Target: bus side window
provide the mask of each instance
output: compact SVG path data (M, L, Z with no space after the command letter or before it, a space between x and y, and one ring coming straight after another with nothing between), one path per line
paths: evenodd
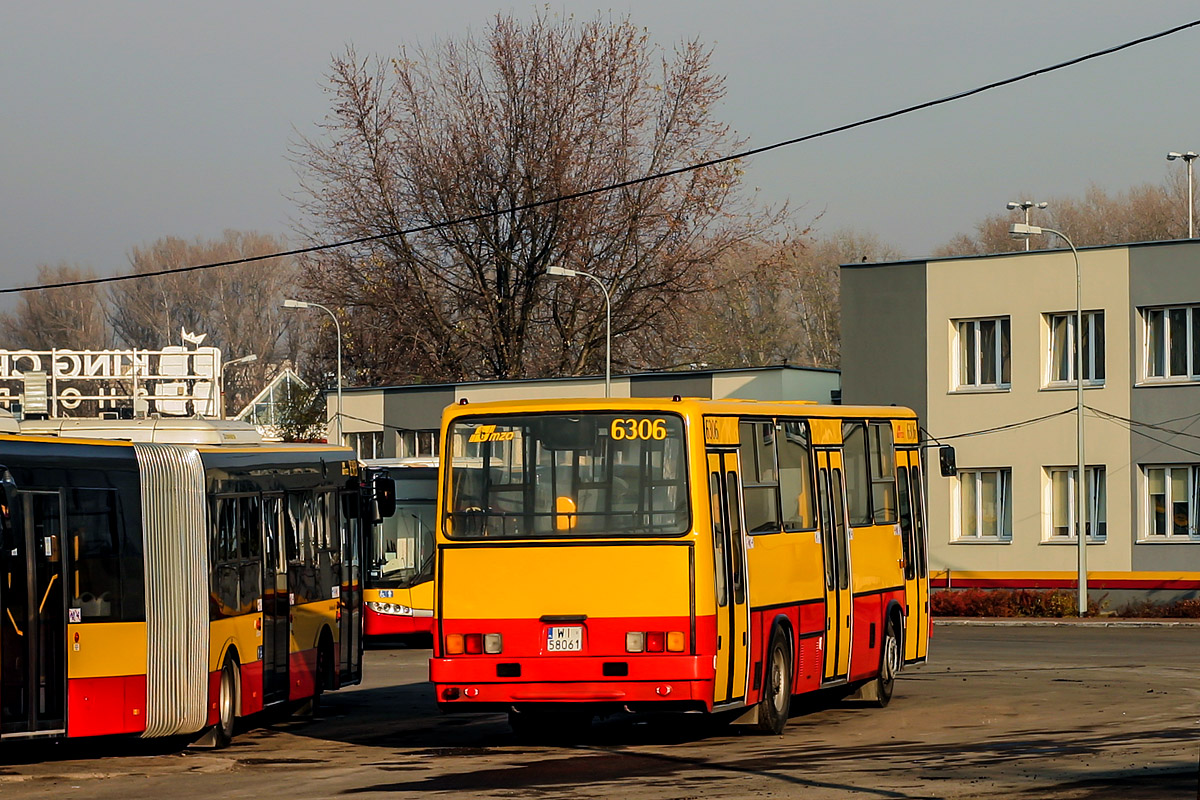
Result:
M812 484L812 460L809 448L807 426L803 421L789 421L783 423L783 435L778 450L780 491L783 502L783 531L811 530L817 527Z
M871 486L872 514L874 525L897 523L894 437L891 422L872 423L869 427L868 443Z
M914 523L913 506L910 500L908 477L908 471L906 467L899 467L897 471L899 492L898 496L902 546L902 551L904 562L905 580L912 580L915 576L915 566L912 549L912 540L914 529Z
M776 460L776 440L774 423L768 421L740 422L740 455L743 480L744 502L747 530L752 533L767 533L781 530L779 507L779 484Z
M717 602L718 607L725 607L728 603L728 594L726 582L725 534L720 489L721 476L719 472L711 472L710 477L710 502L712 519L715 574L715 583Z
M865 430L865 425L861 422L848 422L843 424L843 457L845 473L845 484L849 523L855 527L871 524L871 494Z
M116 492L108 489L76 489L71 491L68 508L69 554L73 566L70 578L70 606L81 609L82 620L108 620L139 619L144 580L141 570L134 576L131 569L128 581L122 580L122 567L125 560L139 555L125 553L116 511Z

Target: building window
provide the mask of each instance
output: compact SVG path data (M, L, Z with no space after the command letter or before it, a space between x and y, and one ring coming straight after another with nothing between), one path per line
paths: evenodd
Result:
M438 430L397 430L397 437L396 458L433 458L439 455Z
M1051 514L1050 541L1076 541L1077 468L1048 468L1050 480L1050 501ZM1105 468L1101 466L1089 466L1085 468L1087 501L1085 522L1086 536L1091 541L1104 541L1106 537L1106 477Z
M965 541L1007 541L1011 539L1012 522L1011 499L1011 468L962 470L958 474L959 502L958 539Z
M1076 368L1076 314L1049 315L1050 343L1048 384L1074 384ZM1083 364L1082 369L1085 383L1102 384L1105 378L1105 340L1103 311L1083 312L1082 341Z
M1009 388L1011 376L1010 320L1007 316L987 319L961 320L956 323L958 342L958 388Z
M1200 380L1200 306L1181 306L1165 308L1148 308L1143 310L1145 347L1144 351L1145 377L1149 380Z
M382 431L373 431L371 432L348 432L344 434L347 446L355 449L358 459L373 459L383 457L383 447L384 435Z
M1148 514L1146 540L1200 540L1200 526L1197 519L1197 494L1200 489L1200 465L1187 465L1155 466L1144 467Z

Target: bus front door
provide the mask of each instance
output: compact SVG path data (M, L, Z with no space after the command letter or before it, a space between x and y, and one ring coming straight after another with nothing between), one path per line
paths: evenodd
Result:
M263 702L269 704L287 700L289 687L290 611L286 552L283 537L283 496L268 496L264 498L263 597L263 650L262 654L263 672Z
M65 732L65 708L67 619L61 501L58 492L17 492L7 483L0 509L0 642L0 735Z
M823 679L827 682L845 681L849 673L852 638L852 604L849 576L849 552L848 529L845 523L843 495L843 471L840 451L818 450L816 454L817 460L818 492L824 571L826 621L825 650Z
M897 449L897 478L900 490L900 519L903 541L905 596L907 605L904 638L905 648L904 659L911 662L925 658L927 651L927 634L929 619L928 575L923 487L919 449Z
M717 636L716 675L714 689L714 706L741 701L745 697L749 651L748 591L745 566L746 562L742 520L740 479L736 452L708 451L708 465L716 592Z

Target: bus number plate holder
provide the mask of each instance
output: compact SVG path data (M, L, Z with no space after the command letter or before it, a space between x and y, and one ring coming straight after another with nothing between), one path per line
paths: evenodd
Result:
M546 628L546 652L577 652L582 651L582 626L554 626Z

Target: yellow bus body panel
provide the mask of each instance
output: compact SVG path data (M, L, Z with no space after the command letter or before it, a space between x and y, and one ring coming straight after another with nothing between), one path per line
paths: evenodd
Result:
M333 643L339 643L339 625L336 620L337 600L329 599L291 606L292 619L290 652L308 651L316 648L322 628L329 627Z
M852 568L852 592L856 594L887 589L903 588L904 578L902 563L902 541L898 525L876 525L852 528L852 539L850 543L850 553Z
M214 672L221 669L226 652L232 645L237 648L239 663L243 665L258 661L258 648L262 643L261 631L256 626L256 621L261 619L261 614L256 613L215 620L210 623L209 656L209 671Z
M773 606L823 598L823 585L822 550L814 531L749 535L752 543L747 552L750 597L751 607Z
M519 547L495 546L495 542L479 547L442 549L447 587L441 595L443 619L537 619L544 615L584 614L600 618L622 618L648 616L688 616L691 612L689 565L690 546L631 544L593 546L581 541L569 547L544 547L534 543Z
M147 644L146 623L141 622L70 624L67 630L68 679L73 679L144 675L147 670Z

